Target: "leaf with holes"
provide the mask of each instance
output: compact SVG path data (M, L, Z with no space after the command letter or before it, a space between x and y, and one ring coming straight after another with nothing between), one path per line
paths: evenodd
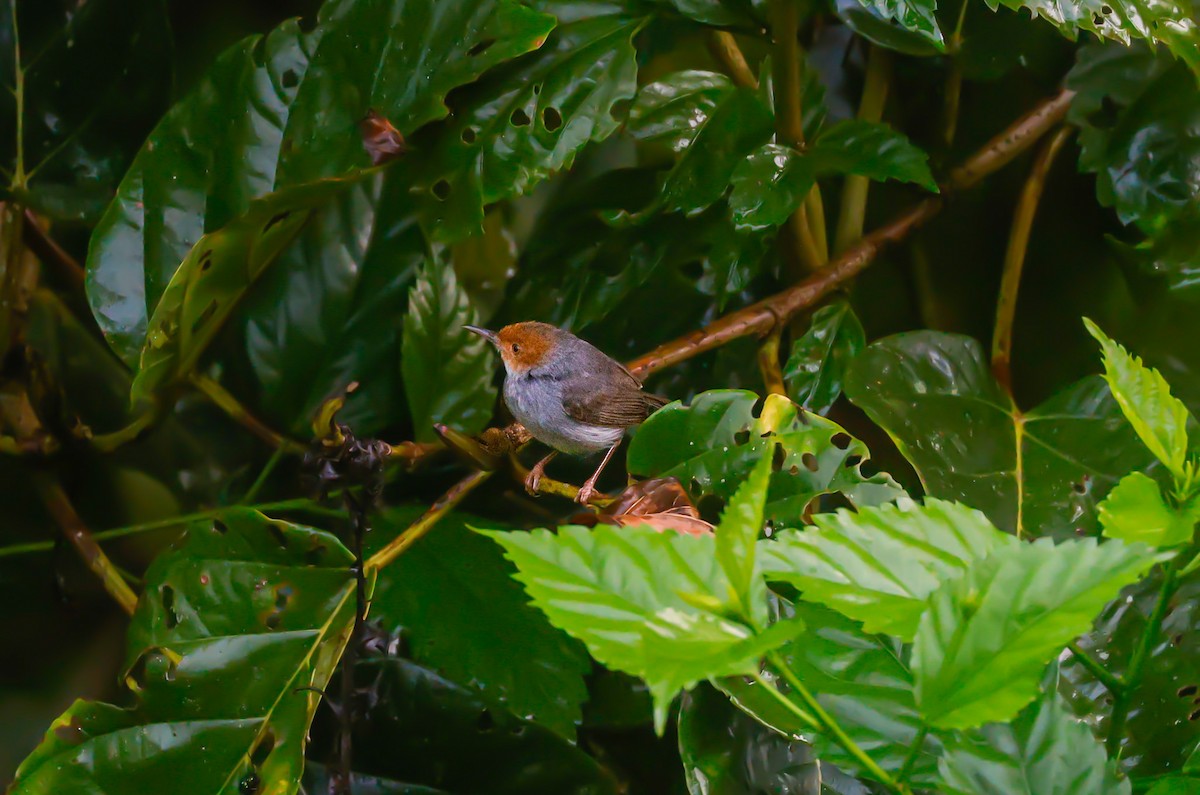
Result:
M721 73L688 70L673 73L662 80L647 85L640 89L630 111L626 129L638 141L664 141L674 152L680 152L688 147L704 123L721 103L735 91L732 81Z
M1097 531L1096 505L1106 492L1130 471L1145 469L1154 460L1127 424L1102 378L1085 378L1031 411L1022 413L994 379L978 342L965 336L927 331L895 335L873 342L853 361L846 382L846 395L890 435L921 478L927 494L980 508L1000 529L1018 534L1064 538Z
M452 265L439 256L428 260L410 291L408 311L404 318L402 357L400 363L417 442L433 442L437 437L432 424L443 423L467 434L480 433L490 420L496 397L493 381L495 357L491 344L464 327L479 322L467 296L459 287Z
M758 398L754 393L737 390L714 390L697 395L688 406L676 402L660 410L638 429L628 451L628 470L638 476L677 477L695 500L707 494L728 501L759 459L778 441L765 511L766 518L777 526L800 525L812 501L823 494L840 492L856 505L873 505L894 500L905 493L888 474L864 475L860 468L870 454L863 443L849 436L837 423L803 411L784 396L770 394L756 417L755 409Z
M455 513L441 519L436 530L379 573L372 601L372 617L389 630L402 629L411 658L467 689L478 690L488 700L573 740L587 692L583 682L592 665L581 645L550 625L542 613L530 605L519 584L512 579L513 569L496 544L468 530L467 525L484 526L487 520ZM389 510L374 521L374 544L383 544L421 515L425 507Z
M1127 585L1135 581L1155 563L1155 551L1149 547L1113 541L1097 544L1094 539L1064 541L1056 546L1051 539L1040 539L1030 544L1004 544L968 568L964 577L948 580L931 596L914 641L912 657L918 706L931 726L960 729L1009 720L1036 696L1038 684L1046 665L1058 656L1069 642L1090 629L1097 613Z
M323 5L315 28L305 33L296 19L287 21L265 36L251 36L225 51L197 84L158 124L135 159L94 234L88 260L88 298L100 326L115 351L131 365L137 362L148 322L181 262L203 235L219 229L250 210L251 202L287 184L370 164L355 125L372 107L406 134L447 113L442 101L450 90L472 81L491 67L540 45L554 21L511 0L447 4L432 0L333 0Z
M609 667L644 678L653 697L656 729L662 733L670 703L679 692L709 677L749 674L757 670L759 657L804 628L799 621L778 621L760 633L734 616L729 600L733 587L716 558L714 536L661 533L649 527L616 528L602 525L592 530L570 526L551 531L484 532L504 548L535 606L545 612L551 623L584 642L594 658ZM749 606L756 624L765 624L767 604L762 602Z
M825 415L841 393L843 380L851 362L866 345L865 332L849 301L839 300L820 309L813 315L810 326L803 336L795 340L782 373L790 397L804 409Z
M922 724L914 699L913 675L904 661L901 645L891 639L866 633L859 624L822 606L807 603L783 604L783 615L793 614L810 628L808 632L783 646L778 652L793 674L800 679L857 745L868 753L885 771L896 774L905 763ZM811 742L819 758L860 776L866 771L830 735L814 732L756 683L733 677L713 681L743 710L785 736ZM924 788L938 783L937 765L942 746L939 732L931 732L924 740L911 769L910 782ZM779 682L778 675L768 671L769 678Z
M957 735L949 743L941 768L948 792L970 795L1005 795L1021 792L1043 795L1128 795L1131 790L1129 779L1118 779L1113 766L1087 724L1076 719L1055 691L1043 694L1010 723L984 726L976 736Z
M453 120L422 152L419 160L407 160L402 167L412 169L413 191L426 231L436 240L453 241L481 231L485 205L523 194L554 172L570 166L578 152L589 142L604 140L620 127L613 107L635 94L637 68L632 38L647 21L598 4L571 21L560 24L536 54L497 71L461 93Z
M355 585L350 552L331 534L267 518L249 509L227 511L221 521L191 528L182 546L159 557L150 568L129 631L125 681L136 697L130 709L79 700L51 726L42 744L21 765L12 791L24 794L95 791L129 793L167 790L183 793L235 792L251 775L293 790L303 770L306 735L319 699L348 638L353 623Z
M1015 539L997 530L982 513L967 507L930 498L922 505L888 505L814 515L812 529L783 531L772 543L762 545L762 569L767 578L796 586L804 600L821 603L863 624L865 632L891 634L911 643L929 595L947 580L961 576L973 562Z

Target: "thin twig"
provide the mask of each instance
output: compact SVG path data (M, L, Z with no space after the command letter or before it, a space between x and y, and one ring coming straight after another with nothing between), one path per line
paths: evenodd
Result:
M714 30L709 33L707 41L708 49L713 56L724 68L735 84L741 87L757 90L759 86L758 80L750 69L742 52L733 35L725 31Z
M1071 135L1071 128L1063 127L1046 140L1038 152L1017 202L1004 261L992 342L991 363L992 372L1003 387L1011 393L1011 364L1012 334L1019 286L1032 226L1048 174L1057 155Z
M418 519L398 536L370 557L364 564L364 571L369 572L381 569L392 562L434 527L441 518L458 504L472 491L490 477L492 473L487 471L476 471L467 476L452 487L444 494Z
M127 444L134 442L144 437L162 416L162 403L155 398L148 408L124 427L112 432L98 435L92 434L91 429L85 428L81 435L88 439L92 447L101 452L112 452Z
M58 480L46 474L39 474L36 479L38 490L47 509L60 527L65 537L73 544L86 565L98 576L107 592L127 614L132 614L138 599L118 570L100 547L76 511Z
M51 266L70 283L73 288L83 289L85 280L85 272L82 266L53 239L49 235L31 209L24 209L25 223L23 230L24 241L28 248L44 263Z
M537 493L553 495L575 500L580 492L580 488L569 483L561 481L542 475L538 482ZM509 454L509 460L514 477L518 482L525 483L530 473L529 469L522 464L516 454L516 450ZM588 504L602 507L615 501L616 499L596 491Z
M204 374L193 373L188 380L215 405L253 434L272 446L284 448L290 453L303 454L306 449L304 445L290 439L275 431L253 415L230 393L216 380Z
M759 368L762 375L765 387L768 393L783 395L787 394L780 361L780 349L783 326L779 325L770 331L759 348L758 355Z
M952 146L956 136L961 100L961 92L963 80L963 64L960 52L963 40L962 32L969 3L964 2L961 7L956 26L947 44L946 51L950 63L945 84L942 123L942 142L947 149Z

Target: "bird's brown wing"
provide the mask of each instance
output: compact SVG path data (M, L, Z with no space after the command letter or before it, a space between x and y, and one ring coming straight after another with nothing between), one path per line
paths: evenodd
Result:
M669 402L663 398L644 392L632 386L613 389L610 385L607 390L596 388L597 384L588 379L564 388L563 404L566 414L576 420L590 424L622 428L640 424L654 411Z

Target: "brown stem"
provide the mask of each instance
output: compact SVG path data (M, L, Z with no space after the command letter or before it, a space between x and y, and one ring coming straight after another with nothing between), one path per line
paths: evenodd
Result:
M305 452L305 446L288 438L270 428L241 405L239 401L220 384L209 376L201 374L193 374L189 380L195 387L219 408L253 434L274 447L281 447L292 453L301 454Z
M562 497L575 501L580 492L580 488L568 483L551 478L543 474L538 481L536 490L538 494L548 494ZM521 483L525 483L531 471L521 463L514 452L508 455L514 478ZM613 502L614 498L596 492L590 501L591 505L604 506Z
M105 589L127 614L132 614L138 599L117 569L100 547L76 511L58 480L42 473L36 479L38 490L47 509L60 527L65 538L76 548L84 562L100 579Z
M720 63L736 85L754 90L758 89L759 85L758 81L748 65L744 56L733 35L725 31L714 30L709 33L707 41L708 49L715 59Z
M1070 128L1062 127L1042 145L1034 161L1017 203L1004 260L992 345L991 364L993 373L1002 386L1011 393L1011 365L1012 333L1019 286L1032 226L1048 173L1057 155L1071 135Z
M768 334L759 348L758 355L758 362L766 390L770 393L782 395L787 395L780 362L780 348L783 325L777 325Z
M398 536L370 557L364 564L364 571L369 572L385 567L401 555L414 543L430 531L442 517L464 499L467 495L491 476L491 472L479 470L472 473L453 486L444 494L418 519Z
M85 272L83 267L55 241L51 238L34 213L30 209L25 209L23 234L24 242L39 260L45 264L51 266L64 277L73 288L83 289L85 280Z

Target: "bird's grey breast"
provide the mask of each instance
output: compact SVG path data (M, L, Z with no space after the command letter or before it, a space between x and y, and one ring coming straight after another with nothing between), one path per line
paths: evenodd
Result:
M560 451L580 455L607 449L621 439L623 429L587 424L569 417L563 407L563 386L566 375L549 369L536 369L521 375L507 375L504 384L504 396L506 404L514 417L531 432L536 439Z

